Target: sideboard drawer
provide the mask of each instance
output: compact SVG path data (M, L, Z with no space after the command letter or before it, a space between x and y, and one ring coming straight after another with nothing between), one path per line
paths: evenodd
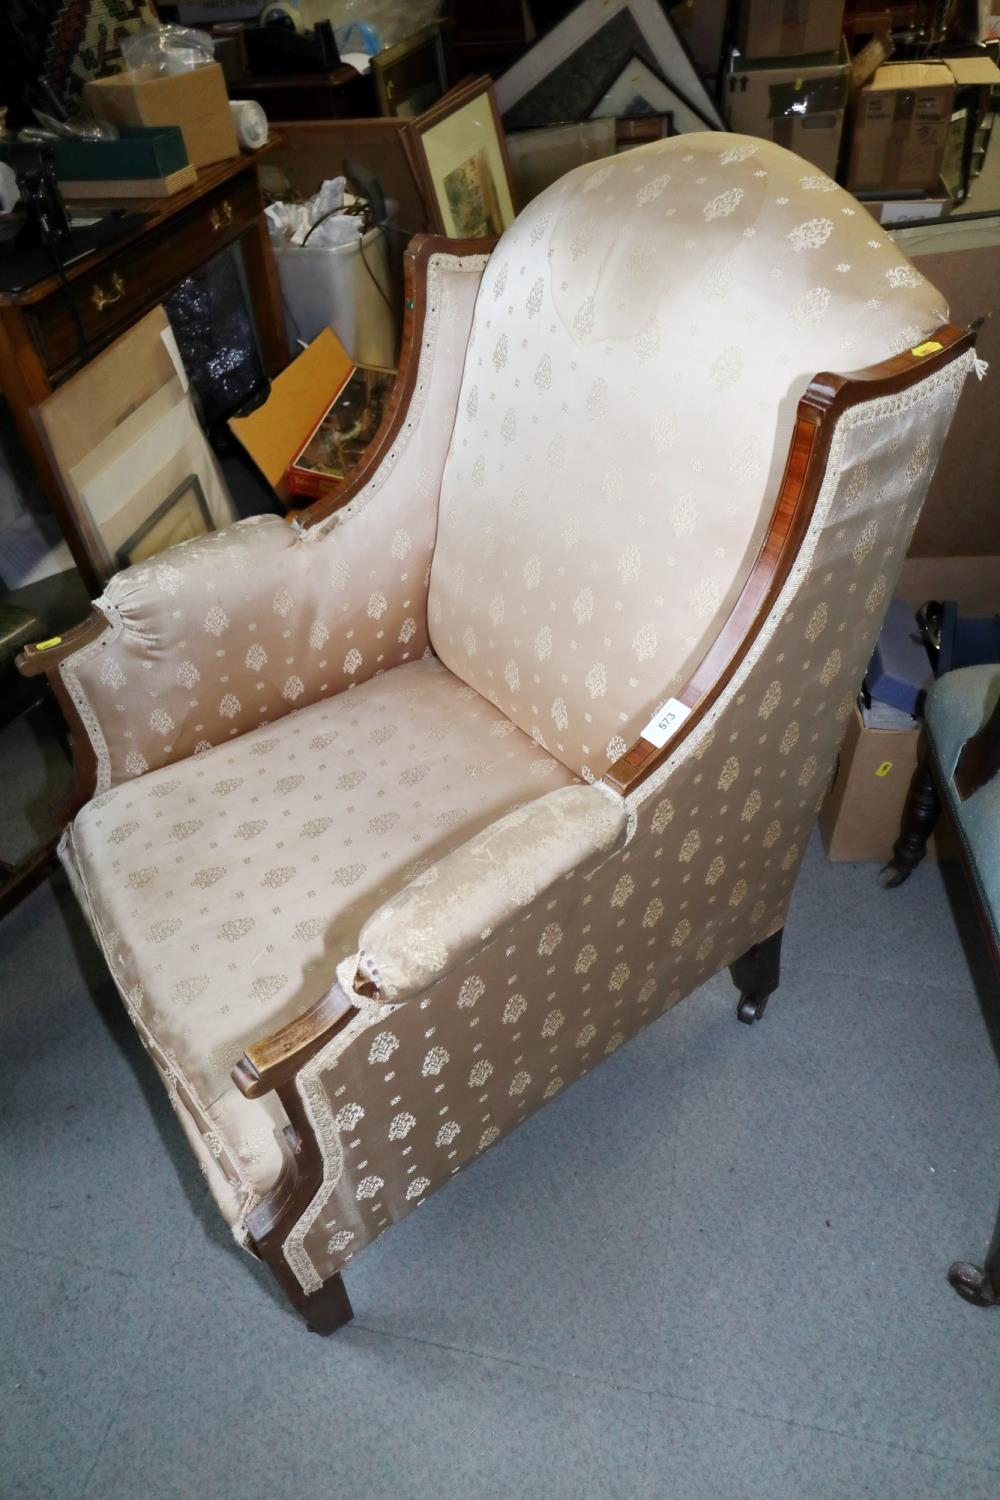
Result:
M170 293L178 283L231 243L250 225L263 206L255 175L251 174L226 183L172 220L166 233L146 235L107 258L98 270L70 279L71 293L92 352L105 345ZM58 288L38 304L25 309L38 352L50 381L56 383L84 363L76 327L64 289Z

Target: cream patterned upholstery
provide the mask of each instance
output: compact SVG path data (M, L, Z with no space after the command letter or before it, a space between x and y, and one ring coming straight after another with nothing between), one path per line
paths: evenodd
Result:
M245 1101L229 1078L251 1035L264 1037L314 1003L329 989L336 963L355 948L362 925L378 905L452 848L520 805L572 780L571 774L432 658L378 676L362 686L241 736L231 744L141 777L93 799L72 825L69 855L112 971L140 1032L154 1041L166 1067L181 1081L243 1201L249 1186L259 1195L275 1182L281 1163L267 1101Z
M759 139L714 133L679 137L577 169L532 202L501 240L482 282L444 483L430 594L431 644L445 663L579 774L600 776L634 739L654 710L685 682L734 603L760 545L781 478L798 400L817 371L857 369L915 344L948 316L943 301L853 198L798 157Z
M281 1275L311 1297L357 1252L530 1114L733 959L778 930L854 697L973 356L965 351L898 390L847 408L824 425L819 489L787 578L717 700L661 766L626 799L595 779L687 677L719 630L749 571L775 503L799 397L817 371L854 369L911 348L947 318L941 300L849 197L797 158L766 142L716 134L679 137L573 173L529 206L490 259L434 256L416 395L386 462L342 514L298 537L276 521L238 527L114 579L103 605L109 629L60 668L97 751L99 795L79 815L62 852L133 1019L162 1074L222 1211L242 1238L248 1211L278 1176L284 1112L275 1095L247 1100L228 1079L238 1055L340 982L356 1010L284 1087L286 1103L322 1160L322 1183L280 1232Z

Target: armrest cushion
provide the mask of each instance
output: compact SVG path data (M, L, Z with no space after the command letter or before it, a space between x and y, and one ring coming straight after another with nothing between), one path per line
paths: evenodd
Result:
M624 801L600 786L579 784L554 791L506 815L431 866L373 914L363 928L354 972L354 987L373 981L382 1000L399 1002L425 990L474 953L546 891L570 874L581 880L625 844L627 817Z

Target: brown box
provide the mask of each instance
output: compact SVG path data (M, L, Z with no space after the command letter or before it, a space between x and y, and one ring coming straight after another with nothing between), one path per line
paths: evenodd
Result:
M122 73L86 82L85 99L95 116L118 126L178 125L181 129L190 164L197 168L239 155L239 147L231 117L223 73L217 62L183 73L168 75L140 72Z
M921 729L891 731L866 728L855 707L838 758L831 785L818 819L827 855L832 860L888 862L898 835L909 788L921 751ZM931 598L956 599L969 613L993 613L1000 588L1000 558L947 557L906 559L896 592L915 607ZM927 849L931 858L946 860L957 858L955 836L949 821L943 817Z
M955 201L941 181L936 192L919 194L898 198L864 195L859 196L858 201L879 223L888 228L904 227L908 224L946 218L955 206Z
M834 52L826 59L799 59L777 62L756 62L734 57L727 79L725 101L733 131L762 136L797 153L833 177L836 173L848 90L849 61L842 43L839 52Z
M836 51L840 44L843 24L844 0L741 0L736 44L745 58L801 57L805 55Z
M723 65L723 48L728 6L728 0L686 0L683 4L675 5L671 13L671 21L685 44L699 72L708 77L715 77Z
M853 102L851 136L845 184L851 191L884 191L888 197L895 191L935 192L938 185L950 124L955 85L951 71L941 63L889 63L879 68L872 79L856 95Z

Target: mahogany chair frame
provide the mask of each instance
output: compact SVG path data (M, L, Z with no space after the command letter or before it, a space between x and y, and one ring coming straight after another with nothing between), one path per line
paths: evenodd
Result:
M603 781L625 798L666 762L715 702L751 648L788 577L812 517L824 475L831 438L840 415L858 403L900 393L958 358L974 345L974 332L948 323L917 348L851 374L819 373L800 400L781 486L765 538L735 606L679 696L690 712L671 738L659 748L641 737L608 769ZM279 1181L247 1218L251 1249L267 1264L289 1298L315 1332L329 1333L353 1316L340 1274L333 1276L313 1295L305 1295L284 1258L283 1247L289 1233L322 1184L322 1155L296 1086L296 1075L357 1013L351 998L337 984L322 1000L273 1034L250 1045L231 1075L242 1092L251 1099L275 1091L287 1114L283 1168ZM360 493L382 463L407 422L429 306L428 271L431 258L441 253L460 257L490 253L494 242L418 235L410 243L404 259L405 314L399 372L383 424L345 488L298 514L305 528L322 522ZM72 814L90 798L96 785L96 757L59 672L61 662L103 633L107 623L98 612L51 644L26 648L17 661L25 675L47 674L70 729L76 769ZM740 1019L755 1020L776 985L780 932L733 964L733 977L743 992Z

